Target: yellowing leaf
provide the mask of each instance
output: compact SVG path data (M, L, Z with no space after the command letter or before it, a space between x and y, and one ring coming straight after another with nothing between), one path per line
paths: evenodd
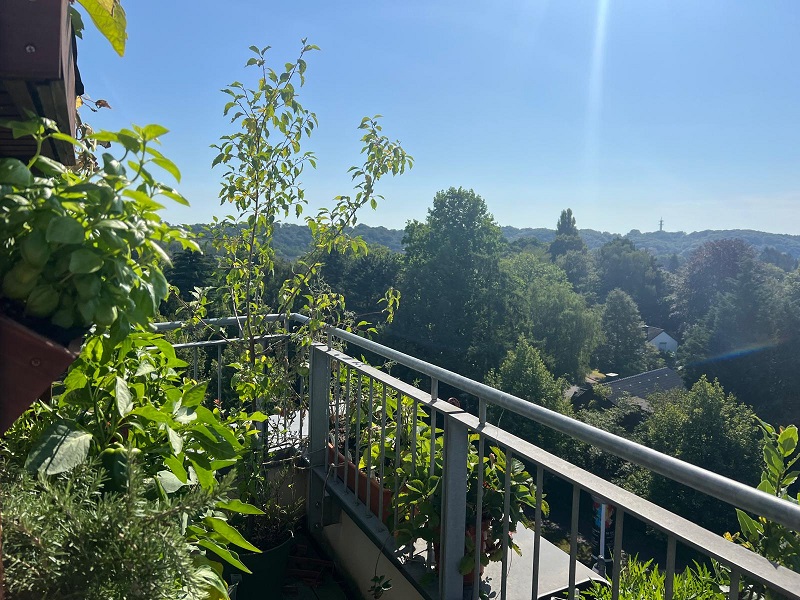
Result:
M125 12L118 0L78 0L89 15L93 22L100 32L111 44L114 49L120 56L124 55L127 38L126 28L127 24Z

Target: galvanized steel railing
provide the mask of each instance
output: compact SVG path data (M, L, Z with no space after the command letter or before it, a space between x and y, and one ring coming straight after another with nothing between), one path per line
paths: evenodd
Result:
M785 596L800 599L800 575L768 560L656 505L575 466L487 422L486 405L495 405L544 425L742 509L784 525L796 531L800 530L800 507L734 481L575 420L340 329L328 327L326 343L314 343L311 348L309 386L309 427L308 454L313 474L309 492L309 523L314 527L322 523L323 499L332 490L329 442L332 429L338 432L342 422L348 427L354 415L349 414L353 394L359 395L355 410L362 410L361 394L368 390L367 432L360 431L363 415L356 415L357 432L345 431L345 440L355 437L357 447L361 446L361 435L381 437L377 473L368 462L366 471L381 480L384 476L386 424L385 402L387 390L413 405L412 436L417 432L418 407L422 408L434 440L437 433L437 419L443 420L444 454L442 522L441 535L442 556L437 595L443 599L462 600L464 583L458 567L463 554L466 512L467 460L470 433L478 434L479 456L483 456L485 443L494 443L505 450L509 463L513 456L535 466L536 502L530 598L539 599L539 567L542 527L542 497L545 471L572 485L568 597L572 599L576 588L578 521L581 489L617 507L615 539L622 544L626 516L631 516L664 533L667 539L665 598L671 600L677 543L684 544L714 559L730 570L731 583L728 598L737 599L740 578L748 577ZM345 341L431 378L431 390L422 391L337 350ZM440 381L479 398L478 416L471 415L437 397ZM383 532L375 538L384 553L398 564L404 563L406 549L395 549L386 526L372 518L368 508L360 513L364 527ZM499 598L507 598L508 537L503 534L502 565ZM621 551L614 552L611 578L613 600L619 598ZM479 561L480 544L476 544L472 595L478 599L480 579ZM380 407L381 420L373 424L372 406ZM482 487L478 485L477 514L480 520ZM308 317L292 314L291 319L304 324ZM344 390L337 372L347 371ZM371 489L367 485L365 503L369 508ZM379 497L379 514L383 514L383 496ZM350 385L352 375L356 375L359 386ZM229 325L236 320L229 320L210 322ZM376 399L372 391L380 389L380 398ZM163 324L162 329L172 328L177 324ZM360 497L357 486L352 497ZM348 480L346 460L344 481ZM434 469L432 451L430 473ZM416 438L410 446L416 450Z

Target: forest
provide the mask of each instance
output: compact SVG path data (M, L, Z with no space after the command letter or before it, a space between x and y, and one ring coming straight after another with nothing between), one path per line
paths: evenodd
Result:
M368 253L333 252L308 289L342 295L346 309L343 320L355 328L371 329L374 339L441 366L751 485L758 484L761 460L758 418L780 426L800 422L794 392L800 382L800 358L792 350L800 341L800 276L792 259L778 252L762 252L740 239L712 239L699 245L676 265L665 264L630 239L616 236L593 250L586 244L569 207L557 217L556 232L549 244L527 236L509 241L491 214L486 201L470 189L452 188L436 193L425 221L409 221L403 233L401 253L377 244L368 245ZM716 511L710 501L691 492L664 494L666 482L638 468L615 461L531 423L506 422L505 428L682 514L703 514L706 525L723 532L736 526L733 511ZM613 372L625 377L667 366L679 371L685 387L654 393L644 407L624 397L609 404L605 386L597 385L589 403L572 402L565 391ZM208 253L176 252L168 275L176 294L161 306L165 318L178 318L200 296L199 289L218 285L224 274L217 266L218 257L210 244ZM646 342L644 324L663 329L679 342L677 353L661 352ZM289 260L276 259L273 276L276 283L287 278L297 266ZM224 299L214 296L204 299L209 314L225 314ZM384 320L387 295L400 298L392 323Z
M740 239L753 246L764 260L791 270L797 267L797 261L800 257L800 236L748 230L707 230L688 233L680 231L660 231L644 232L632 230L623 236L617 234L585 228L579 229L579 233L589 250L596 250L616 237L623 237L632 241L638 248L649 251L666 267L674 268L686 260L691 253L706 242L724 239ZM272 242L277 255L286 260L295 260L308 250L312 237L306 226L293 223L277 223ZM390 229L380 226L374 227L359 223L347 232L360 236L370 245L381 245L398 252L403 252L404 230ZM512 242L521 238L532 238L540 243L550 244L557 235L556 229L540 228L519 228L511 226L501 226L501 232L506 241ZM207 226L202 223L186 226L194 232L202 232Z

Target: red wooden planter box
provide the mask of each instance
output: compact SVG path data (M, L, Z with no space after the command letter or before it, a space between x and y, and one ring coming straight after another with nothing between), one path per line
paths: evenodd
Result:
M50 388L52 382L60 377L77 356L65 347L42 336L7 317L0 315L0 433L5 432L24 411Z
M370 486L370 511L384 522L388 519L393 494L392 490L384 489L379 481L368 476L353 463L345 458L342 453L335 450L329 442L328 447L328 462L336 465L335 470L339 479L344 481L345 475L345 464L347 464L347 479L346 484L349 489L355 493L356 473L358 477L358 498L366 505L367 487ZM379 497L383 496L382 514L380 515Z

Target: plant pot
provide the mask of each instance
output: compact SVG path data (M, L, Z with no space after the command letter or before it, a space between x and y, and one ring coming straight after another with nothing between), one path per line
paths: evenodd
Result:
M28 409L34 401L48 391L53 382L61 376L78 355L61 345L46 338L6 316L0 315L0 433L4 433L24 411Z
M390 509L393 495L392 490L383 488L380 482L359 470L357 466L346 458L341 452L335 451L333 447L329 442L328 447L328 461L337 465L336 472L339 479L344 481L345 475L345 462L347 466L347 479L345 483L349 489L355 493L356 473L358 477L358 498L366 505L367 487L370 486L370 511L385 523L391 513ZM381 510L380 501L381 494L383 498L382 514L378 514Z
M263 600L269 598L281 598L289 557L296 543L294 535L280 545L259 554L253 553L239 555L241 561L251 570L253 574L246 574L232 567L230 578L233 584L238 579L235 595L231 596L232 600Z

